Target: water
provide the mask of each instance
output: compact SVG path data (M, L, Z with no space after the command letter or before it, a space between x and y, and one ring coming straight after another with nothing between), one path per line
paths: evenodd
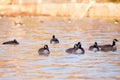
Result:
M56 17L29 17L25 16L27 17L3 17L0 21L0 53L0 80L89 80L87 79L96 80L119 80L120 78L119 73L120 75L120 42L117 43L117 48L119 49L115 52L99 52L95 53L91 51L88 51L88 47L94 43L96 41L100 44L111 44L113 39L116 38L120 41L120 25L118 24L113 24L112 20L95 19L91 19L89 18L81 20L75 19L71 19L71 21L67 21L70 19L63 17L64 18ZM68 48L73 47L73 46L76 42L81 41L82 45L85 50L85 54L83 55L76 55L72 54L72 55L66 53L65 50ZM51 53L48 57L44 56L39 56L38 54L38 50L39 48L45 46L43 45L48 44ZM2 43L6 41L13 40L13 39L17 39L20 44L21 45L2 45ZM50 40L53 34L55 34L58 39L60 40L60 44L50 44ZM15 22L17 23L19 22L23 24L21 25L15 24Z

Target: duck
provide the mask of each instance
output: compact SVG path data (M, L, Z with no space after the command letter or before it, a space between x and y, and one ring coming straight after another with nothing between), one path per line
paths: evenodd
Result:
M44 47L40 48L38 51L39 55L42 55L47 56L51 53L50 52L48 45L44 45Z
M112 44L99 45L98 47L99 47L101 51L108 52L109 51L113 51L113 52L117 50L116 43L117 42L119 41L117 39L113 39L113 40Z
M50 41L51 44L58 44L59 42L59 40L54 36L56 35L53 35L51 40Z
M95 52L100 51L98 45L96 41L94 44L95 45L90 46L89 49L90 51L94 51Z
M84 54L85 52L84 48L82 47L81 42L78 42L77 47L74 51L75 54Z
M74 50L78 48L78 44L74 44L74 47L66 49L66 51L64 52L70 53L74 53Z
M18 45L20 43L15 39L11 41L7 41L1 44L5 45L10 45L8 44L13 45Z

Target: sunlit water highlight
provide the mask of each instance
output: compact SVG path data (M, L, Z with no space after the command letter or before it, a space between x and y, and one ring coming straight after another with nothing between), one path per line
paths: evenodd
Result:
M80 79L85 80L89 79L96 80L119 80L120 78L120 42L117 43L117 48L119 49L115 52L99 52L95 53L91 51L88 51L88 47L94 43L96 41L100 44L111 44L113 39L116 38L120 41L120 26L118 23L117 25L112 23L113 22L108 20L108 21L101 19L91 19L89 18L81 20L73 19L69 22L69 19L64 17L63 18L57 17L29 17L25 16L27 17L5 17L1 19L0 20L0 44L1 42L0 49L0 80L78 80ZM82 45L85 50L85 55L80 55L68 54L64 51L68 48L73 47L73 46L76 42L81 41ZM48 44L51 54L47 57L38 55L38 50L39 48L45 46L43 45ZM21 45L2 45L3 41L8 41L14 39L14 38L18 40L20 44ZM60 44L50 44L50 40L53 34L55 34L58 39L60 40ZM15 22L19 23L19 22L23 24L15 24Z

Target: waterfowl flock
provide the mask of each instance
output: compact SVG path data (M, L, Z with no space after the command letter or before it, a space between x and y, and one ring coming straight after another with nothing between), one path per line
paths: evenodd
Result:
M105 52L112 51L116 51L117 50L116 43L117 42L119 41L117 39L113 39L113 40L112 44L110 44L98 45L98 44L96 41L93 45L89 46L88 50L91 51L96 52L101 51ZM76 43L75 42L74 47L69 48L65 50L66 53L79 55L84 54L85 54L85 51L81 44L81 42L77 42L79 43ZM47 56L51 53L50 52L48 45L46 45L48 44L44 45L44 47L43 47L38 50L38 54L41 55ZM15 39L11 41L8 41L1 43L4 45L17 45L20 43ZM59 41L55 36L54 34L52 37L52 39L50 39L50 43L53 44L58 44L59 42Z

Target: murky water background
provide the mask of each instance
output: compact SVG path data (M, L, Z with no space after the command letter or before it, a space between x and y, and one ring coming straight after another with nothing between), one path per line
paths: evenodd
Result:
M113 24L112 20L95 19L91 19L89 18L80 20L76 19L72 19L56 17L29 17L25 16L27 17L4 17L0 19L0 72L0 80L85 80L89 79L96 80L119 80L120 78L120 42L118 42L117 44L118 50L115 52L99 52L95 53L90 51L88 51L88 47L91 45L96 41L100 44L111 44L114 38L116 38L120 41L120 25L118 24ZM65 50L68 48L73 47L74 44L79 41L81 41L82 45L85 50L85 54L83 55L76 55L72 54L72 55L66 53ZM39 48L45 46L43 45L48 44L51 54L47 57L43 56L39 56L37 52ZM19 41L20 45L2 45L2 43L6 41L13 40L13 39L17 39ZM50 44L50 40L53 34L60 40L60 44ZM19 22L24 24L21 25L15 24L15 22L17 23Z

